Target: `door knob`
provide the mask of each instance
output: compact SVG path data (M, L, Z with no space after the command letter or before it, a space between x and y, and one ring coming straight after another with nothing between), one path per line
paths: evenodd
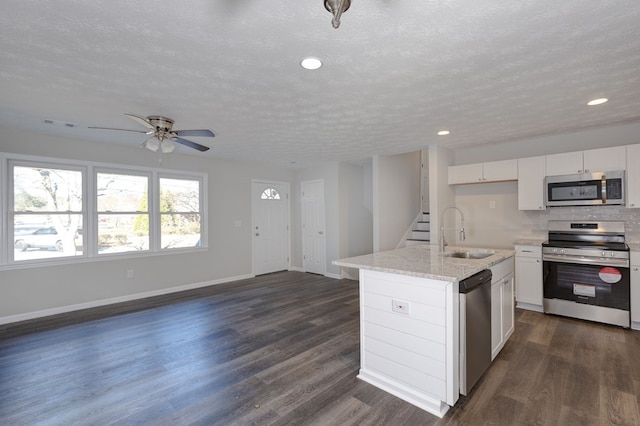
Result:
M323 235L323 231L321 231L317 232L321 235Z
M257 233L254 235L258 236L261 234Z

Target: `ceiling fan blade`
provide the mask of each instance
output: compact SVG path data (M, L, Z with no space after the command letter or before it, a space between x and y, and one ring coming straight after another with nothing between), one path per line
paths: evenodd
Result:
M91 129L110 130L133 132L145 134L151 134L154 132L150 131L146 131L136 130L124 129L114 128L102 127L90 126L87 128Z
M211 137L215 137L215 135L211 130L205 129L195 129L191 130L178 130L173 132L178 136Z
M145 117L141 117L134 114L128 113L123 114L141 125L150 129L155 130L155 126L152 125Z
M188 147L198 150L202 152L209 150L209 147L204 146L194 142L175 136L174 136L170 138L170 139L175 142L179 143Z

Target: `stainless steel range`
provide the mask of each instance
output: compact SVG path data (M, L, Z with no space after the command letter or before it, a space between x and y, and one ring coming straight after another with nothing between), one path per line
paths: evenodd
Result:
M543 244L543 276L544 312L554 314L628 327L630 327L630 287L629 248L625 242L624 229L624 222L595 222L549 221L548 241Z

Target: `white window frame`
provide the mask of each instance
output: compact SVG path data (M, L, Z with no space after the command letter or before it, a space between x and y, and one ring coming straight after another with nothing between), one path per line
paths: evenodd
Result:
M4 153L0 152L0 244L0 270L28 268L58 264L70 264L110 260L117 258L131 258L204 251L208 250L208 173L123 165L18 154ZM13 261L13 190L13 165L34 166L38 166L76 170L83 170L82 206L83 254L78 256L69 256L31 260ZM98 218L97 205L97 172L149 176L149 203L150 239L148 251L133 251L120 253L98 254L97 222ZM201 218L200 246L160 249L159 181L160 177L166 178L196 180L200 182L199 206Z
M148 178L147 197L147 206L149 218L149 249L140 251L131 251L130 253L139 254L153 252L152 237L152 218L153 214L152 193L152 188L154 184L153 172L111 167L94 167L93 174L93 190L92 199L95 204L92 210L93 219L89 237L91 244L90 250L93 256L105 257L125 254L128 252L118 253L98 253L99 235L99 217L100 213L98 210L98 180L97 175L101 173L109 174L107 173L134 176L142 176Z
M163 171L156 174L153 199L154 203L154 211L158 213L154 218L156 222L153 228L155 234L153 240L155 244L153 247L160 252L173 252L188 249L184 247L172 248L161 248L161 219L162 215L160 211L160 179L164 178L169 179L179 179L195 181L199 181L199 211L201 223L201 230L200 247L208 247L207 241L208 241L205 224L206 222L206 199L207 189L206 184L207 180L204 175L198 176L188 175L183 173L167 172Z
M88 173L87 166L80 165L75 163L65 163L54 159L42 160L18 159L10 158L6 162L6 173L4 176L7 182L7 196L4 200L3 210L6 211L6 232L5 236L6 256L6 265L23 265L46 264L56 263L73 259L83 259L88 257L86 247L83 247L83 254L78 256L72 256L52 257L30 260L15 260L15 248L13 243L15 210L14 202L15 200L14 167L46 168L77 171L81 173L82 181L82 186L81 190L82 198L81 209L78 213L82 215L82 221L83 227L88 215L87 206L87 190L86 181ZM50 212L38 213L40 212L27 213L27 215L45 214Z

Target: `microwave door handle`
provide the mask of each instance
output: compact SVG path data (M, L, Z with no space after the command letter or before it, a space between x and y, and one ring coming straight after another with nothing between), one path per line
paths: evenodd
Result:
M606 181L606 175L603 174L601 178L601 188L602 204L606 204L607 200Z

